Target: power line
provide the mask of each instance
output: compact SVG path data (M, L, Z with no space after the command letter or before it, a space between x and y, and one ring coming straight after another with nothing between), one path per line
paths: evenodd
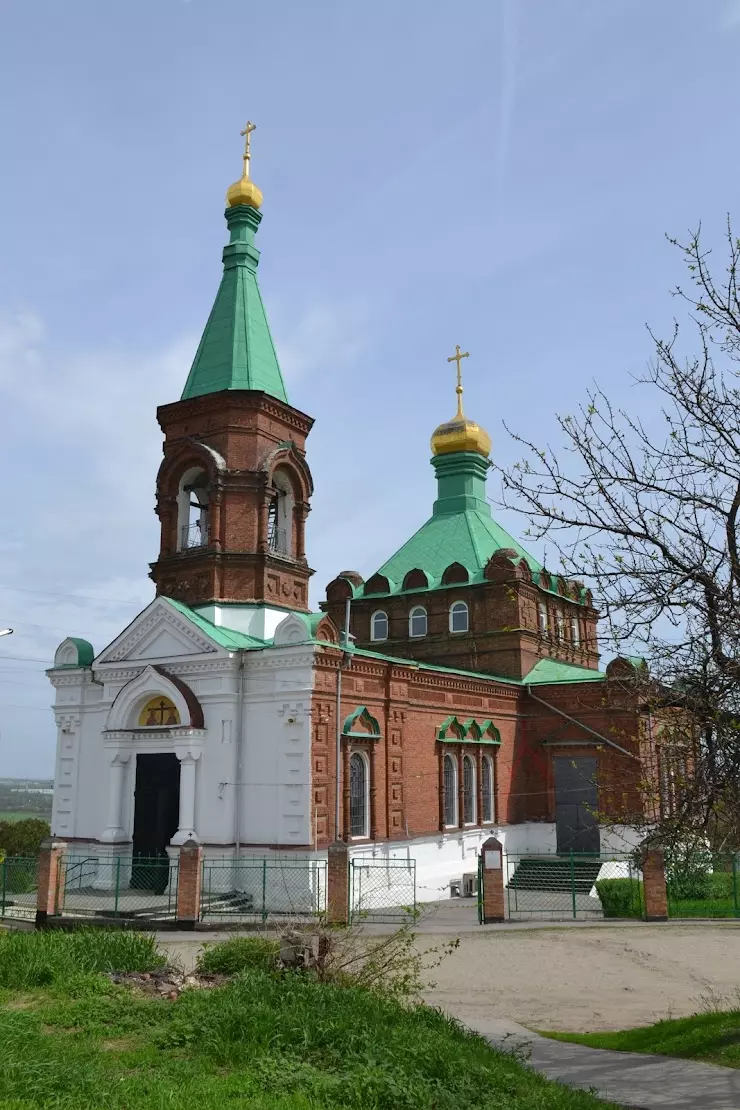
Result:
M143 603L136 600L129 599L97 597L90 595L81 595L74 593L43 591L33 589L0 584L0 590L24 593L41 596L55 597L123 605L138 605ZM149 604L146 601L144 605Z

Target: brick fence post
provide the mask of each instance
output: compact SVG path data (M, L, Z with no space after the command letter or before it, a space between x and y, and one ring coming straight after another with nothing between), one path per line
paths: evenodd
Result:
M46 925L48 918L56 914L59 905L63 904L64 863L65 843L48 837L41 844L38 861L36 926L41 929Z
M194 929L200 915L203 849L196 841L189 839L180 846L179 857L176 924L179 929Z
M503 846L496 838L492 837L484 842L481 848L481 852L483 860L482 875L483 885L483 924L505 921Z
M339 841L335 841L328 846L327 887L327 918L329 924L340 925L347 925L349 917L349 851L346 843Z
M663 850L645 845L642 864L645 907L645 919L649 921L663 921L668 919L667 891L665 873L665 860Z

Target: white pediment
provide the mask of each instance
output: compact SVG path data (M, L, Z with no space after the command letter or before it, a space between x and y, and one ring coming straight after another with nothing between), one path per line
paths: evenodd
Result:
M164 599L158 598L139 615L101 654L95 661L96 666L105 663L128 661L165 662L187 656L194 656L222 651L216 643Z

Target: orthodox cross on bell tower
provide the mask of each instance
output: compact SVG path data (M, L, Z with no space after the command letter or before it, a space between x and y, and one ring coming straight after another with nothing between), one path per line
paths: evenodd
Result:
M248 120L244 130L240 131L241 136L245 138L245 148L243 156L243 177L249 177L249 165L251 157L251 134L256 128L256 124Z
M463 416L462 399L463 392L461 368L461 360L466 357L470 357L468 352L462 352L459 344L455 348L456 352L455 355L448 357L447 362L456 362L457 380L456 392L457 394L457 416Z

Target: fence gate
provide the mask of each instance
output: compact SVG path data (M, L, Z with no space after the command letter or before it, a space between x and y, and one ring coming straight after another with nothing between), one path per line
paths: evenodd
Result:
M629 855L589 854L570 852L559 855L523 855L505 854L506 915L511 919L526 919L538 916L545 919L624 917L643 917L644 899L640 874Z
M412 859L375 859L358 856L350 861L350 920L354 922L368 920L379 922L402 922L414 920L416 914L416 861Z
M176 917L179 858L159 857L78 855L68 854L63 857L59 868L55 912L66 917L110 917L137 922L171 921Z
M230 858L204 859L201 893L201 920L265 921L272 919L307 919L324 916L326 912L327 892L327 861L311 857L291 858L252 857L236 859Z
M34 920L36 913L38 869L38 857L5 857L0 865L0 917L7 918Z

